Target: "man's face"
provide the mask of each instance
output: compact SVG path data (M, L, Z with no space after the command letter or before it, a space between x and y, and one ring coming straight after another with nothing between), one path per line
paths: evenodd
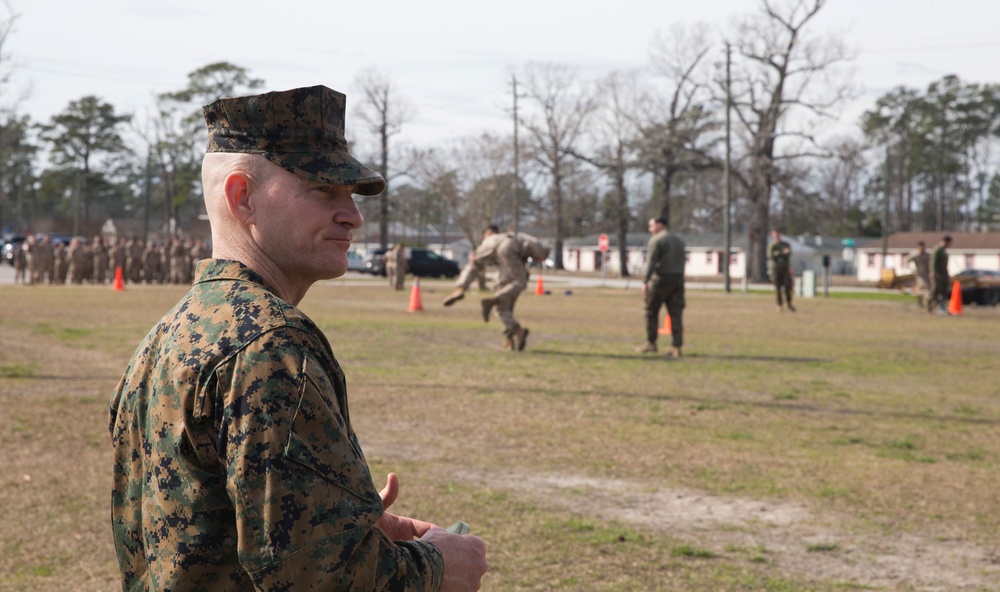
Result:
M655 234L662 230L662 225L654 219L650 219L648 223L648 229L651 234Z
M265 256L277 266L283 276L293 283L304 283L304 288L318 280L339 277L347 271L347 252L351 244L353 229L362 227L363 219L352 197L352 187L310 182L276 166L270 179L252 191L251 200L256 200L257 213L252 228L254 239Z
M773 241L776 242L780 241L780 233L776 231L772 231L771 234Z

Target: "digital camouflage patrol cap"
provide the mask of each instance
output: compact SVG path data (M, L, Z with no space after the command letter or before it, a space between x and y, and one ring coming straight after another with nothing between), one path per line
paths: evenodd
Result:
M357 195L375 195L381 193L387 185L382 177L349 155L344 129L347 96L324 86L315 86L249 96L219 99L203 108L208 134L207 153L218 152L259 154L288 171L315 181L337 185L355 185Z

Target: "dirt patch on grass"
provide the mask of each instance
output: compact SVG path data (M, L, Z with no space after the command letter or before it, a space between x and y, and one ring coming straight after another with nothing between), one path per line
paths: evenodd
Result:
M646 483L597 479L574 475L507 473L469 473L462 478L480 485L514 491L544 505L557 506L581 515L628 524L643 532L660 532L686 541L694 547L719 555L749 553L754 561L765 562L796 576L828 581L843 581L868 586L884 586L932 591L997 590L1000 579L1000 550L980 548L968 541L907 534L883 535L851 518L789 503L718 496L692 490L665 489Z

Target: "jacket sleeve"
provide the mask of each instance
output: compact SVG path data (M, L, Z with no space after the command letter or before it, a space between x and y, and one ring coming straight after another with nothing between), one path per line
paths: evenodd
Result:
M394 542L374 526L384 510L348 418L345 379L332 356L323 355L323 345L306 331L284 328L267 333L237 354L218 375L217 405L221 403L217 447L227 469L227 490L235 508L240 562L259 590L431 591L440 589L444 559L435 545L418 541Z

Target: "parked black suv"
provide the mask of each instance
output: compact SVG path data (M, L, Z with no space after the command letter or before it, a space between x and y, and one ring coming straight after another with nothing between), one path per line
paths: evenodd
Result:
M408 265L408 273L418 277L439 277L454 278L459 274L460 270L458 263L453 260L444 257L427 248L409 248ZM385 264L385 254L388 249L381 248L371 250L365 262L365 272L377 275L386 275Z
M439 277L454 278L460 273L459 264L455 261L444 257L428 249L422 248L411 248L408 260L408 272L413 275L419 277Z
M2 261L14 266L14 255L17 249L20 249L26 237L18 235L9 237L5 240L1 241L2 245L0 252L0 257L2 257Z
M364 264L364 272L373 274L374 275L386 275L385 266L385 254L388 249L384 248L376 248L369 252Z

